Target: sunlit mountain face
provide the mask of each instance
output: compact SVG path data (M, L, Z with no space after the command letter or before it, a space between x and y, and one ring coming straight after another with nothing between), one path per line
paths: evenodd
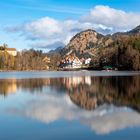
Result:
M1 100L0 112L4 112L15 115L30 118L34 120L37 120L46 124L50 124L63 119L69 121L78 120L81 124L86 125L98 134L104 134L108 133L122 129L127 129L125 128L140 126L140 85L140 76L120 76L92 77L88 76L82 77L77 77L52 78L42 79L28 79L0 80L0 102Z

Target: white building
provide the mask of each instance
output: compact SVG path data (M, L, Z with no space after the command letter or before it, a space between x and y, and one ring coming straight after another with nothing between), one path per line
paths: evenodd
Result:
M85 64L87 65L90 64L91 60L91 58L89 58L85 60Z
M81 68L82 62L77 58L75 58L72 63L72 67L75 68Z
M7 48L5 49L10 55L15 56L17 55L17 52L15 48Z

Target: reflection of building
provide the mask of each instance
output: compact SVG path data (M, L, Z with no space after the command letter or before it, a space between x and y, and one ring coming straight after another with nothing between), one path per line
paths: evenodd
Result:
M17 90L17 83L16 79L11 79L13 80L10 80L11 85L10 83L9 86L7 88L7 93L15 93Z
M76 87L77 85L83 82L83 77L68 77L64 78L64 85L68 88Z
M89 76L85 76L87 77L65 77L63 81L63 82L67 88L71 88L76 87L81 84L86 85L84 84L91 85L91 77Z
M91 85L91 77L90 76L86 76L85 78L85 82L86 84Z
M4 80L0 81L0 86L1 84L0 89L0 94L6 95L16 93L17 89L17 80L15 79L11 79L13 80Z
M76 77L65 77L63 80L63 84L68 88L76 87L81 84L82 84L85 85L83 84L91 85L91 77L90 76L82 77L78 77L74 76Z

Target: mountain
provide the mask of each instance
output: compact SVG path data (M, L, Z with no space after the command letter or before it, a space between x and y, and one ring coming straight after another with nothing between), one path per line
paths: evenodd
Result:
M132 35L137 35L135 34L139 35L138 34L140 35L140 25L138 26L137 27L133 29L128 32L127 33L127 34Z
M60 46L56 48L57 49L51 50L46 54L50 55L58 53L62 52L60 51L65 47Z
M92 56L96 55L95 54L96 48L102 47L104 46L108 46L113 41L110 35L106 36L102 35L103 34L98 33L94 30L89 29L84 31L83 31L77 34L72 38L68 44L64 49L63 51L65 55L74 54L75 54L80 57L87 56L87 57Z
M99 33L94 30L89 29L81 32L75 35L70 41L61 51L62 58L65 59L67 55L68 56L75 56L75 55L79 58L92 58L93 63L98 63L98 65L119 65L123 66L127 69L129 69L140 70L140 26L137 26L137 27L127 32L122 32L116 33L112 35L105 35L105 36Z
M119 32L115 33L112 35L113 37L126 36L136 35L140 35L140 25L135 28L129 31L125 32Z
M89 48L92 47L96 46L101 41L104 36L100 34L93 30L88 29L88 30L83 31L77 34L71 39L69 43L66 47L66 49L70 48L71 49L75 49L81 51Z

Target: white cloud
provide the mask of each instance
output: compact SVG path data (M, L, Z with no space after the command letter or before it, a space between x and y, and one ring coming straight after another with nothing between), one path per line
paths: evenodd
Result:
M126 12L121 10L114 9L107 6L100 5L95 7L86 15L81 16L79 19L75 20L72 19L68 20L61 21L50 17L44 17L15 27L11 27L7 28L8 31L13 32L18 32L27 39L32 41L33 39L35 44L36 48L38 43L39 45L42 40L42 43L47 42L46 44L51 45L53 49L53 44L57 44L55 43L60 42L63 44L67 44L71 37L77 33L83 30L88 29L90 28L98 31L104 34L117 32L120 31L125 31L133 28L140 24L140 14L130 12Z
M140 23L140 14L130 12L126 12L121 10L116 10L118 9L111 8L108 6L99 5L99 6L94 7L87 16L83 17L82 21L83 19L83 21L87 20L86 21L94 23L98 25L99 24L104 25L102 26L110 27L114 29L114 32L119 31L128 30L133 28L139 25Z
M33 22L25 24L24 28L25 30L26 31L27 31L33 35L31 36L35 35L39 37L37 38L48 38L48 37L56 35L61 33L62 31L61 25L60 22L54 19L47 17L43 18L42 18Z
M84 123L88 124L92 129L93 130L98 134L107 134L114 131L121 130L126 128L130 128L138 126L140 126L140 115L138 113L129 111L123 111L123 108L122 110L115 112L115 111L112 113L106 113L105 115L96 117L93 116L93 118L89 118L89 120L84 120Z
M81 24L78 20L71 20L59 21L55 19L49 17L45 17L28 23L26 23L22 25L6 29L10 32L19 32L23 37L24 35L26 39L31 40L31 43L34 42L31 46L40 47L45 46L43 47L52 46L53 49L53 44L57 45L59 41L59 44L67 44L72 37L74 35L78 32L79 32L85 29L91 28L93 26L89 23L85 23Z

